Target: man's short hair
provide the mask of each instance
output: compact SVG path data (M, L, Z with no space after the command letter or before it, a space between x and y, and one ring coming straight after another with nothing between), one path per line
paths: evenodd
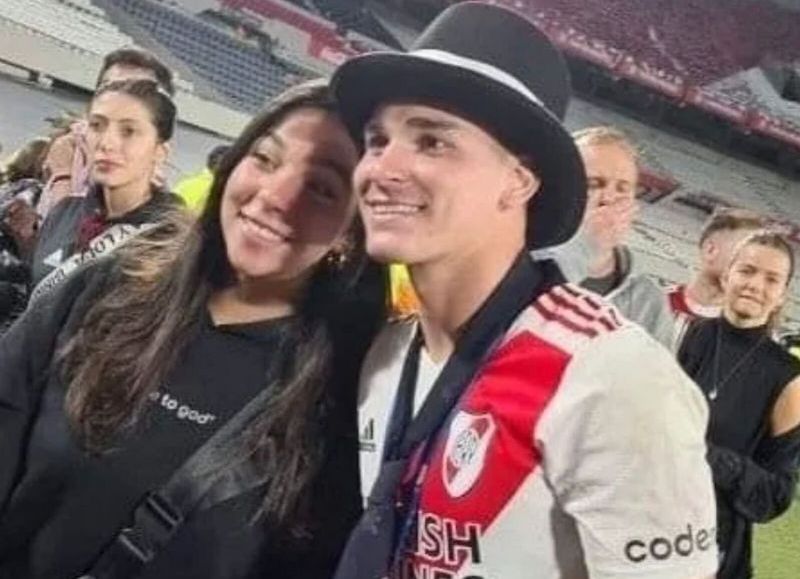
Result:
M618 146L626 150L637 162L639 158L639 152L629 137L622 131L614 127L608 126L596 126L578 130L572 133L572 137L578 146L591 146L614 145Z
M700 236L699 243L702 246L705 241L717 232L726 231L755 230L766 228L767 223L763 216L755 212L746 209L724 207L715 209L715 210L704 225Z
M230 148L230 145L217 145L210 151L207 157L206 164L207 168L212 171L215 171L223 157L227 153Z
M105 73L112 67L118 65L126 67L139 68L152 71L156 81L164 90L172 96L175 94L172 71L154 55L147 51L136 48L121 48L105 55L101 68L96 81L96 86L99 86Z

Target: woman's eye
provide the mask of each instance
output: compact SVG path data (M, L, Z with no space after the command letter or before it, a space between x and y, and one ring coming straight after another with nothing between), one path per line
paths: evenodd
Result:
M273 158L266 154L258 151L254 151L251 155L256 161L260 168L270 171L275 169L277 165Z

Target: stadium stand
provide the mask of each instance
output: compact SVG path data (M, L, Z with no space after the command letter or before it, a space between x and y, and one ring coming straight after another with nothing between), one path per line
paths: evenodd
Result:
M335 22L342 33L352 30L390 46L400 48L398 42L387 32L376 18L364 5L364 0L313 0L315 5L324 16Z
M114 4L124 10L165 47L197 73L209 81L237 107L249 111L257 110L267 99L308 76L308 72L275 57L273 53L244 39L238 39L216 26L173 7L148 0L114 0Z
M336 0L332 0L332 4L323 4L326 0L313 4L310 0L303 2L288 3L281 0L221 0L220 5L228 9L259 17L264 28L272 27L279 22L283 28L287 26L306 34L307 43L303 50L311 57L328 64L338 64L347 57L354 54L388 47L387 43L394 47L399 47L398 42L386 31L372 12L364 8L353 12L355 4L351 2L340 3ZM355 26L360 17L371 23L366 25L376 27L377 40L374 36L367 36L351 26ZM332 6L328 12L343 17L346 21L336 22L324 14L320 6Z
M781 98L773 84L771 84L764 71L758 68L755 68L738 73L708 86L717 94L723 94L748 107L766 111L773 116L780 117L786 124L795 128L800 127L800 105Z
M660 68L684 76L692 83L702 85L757 65L768 55L791 61L800 54L800 41L796 34L800 21L800 14L782 9L771 3L752 0L734 0L723 2L712 0L684 0L680 3L663 0L511 0L506 3L537 17L571 27L616 49L631 54Z
M15 0L0 0L0 17L9 20L36 32L68 45L74 49L100 56L116 49L134 44L133 40L121 31L107 19L105 13L87 0L29 0L22 2Z
M267 20L278 20L307 33L315 43L326 45L335 48L342 49L346 43L337 32L334 24L317 14L310 13L305 5L294 7L290 7L280 2L274 2L267 0L222 0L221 5L231 9L245 11Z
M276 58L317 75L331 73L335 63L313 56L309 50L311 39L310 33L275 18L267 18L246 8L238 9L221 4L196 14L203 21L216 25L237 38L245 38L258 45L264 50L271 52Z
M524 12L536 22L569 54L607 69L614 75L648 87L676 101L689 103L743 128L800 147L797 108L783 100L778 92L758 80L743 82L730 79L747 70L758 76L758 68L765 63L786 63L789 67L800 55L800 40L794 32L800 24L800 14L766 2L751 0L689 0L678 2L662 0L493 0Z

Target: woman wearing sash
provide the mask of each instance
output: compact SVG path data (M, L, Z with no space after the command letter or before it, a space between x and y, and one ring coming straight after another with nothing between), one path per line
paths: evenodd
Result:
M752 525L772 520L789 508L795 494L800 456L800 363L773 340L771 336L794 273L794 254L788 242L777 232L757 231L744 239L736 249L724 278L723 308L721 317L696 320L690 325L680 346L679 361L705 394L710 408L710 420L707 436L717 499L717 540L722 561L717 577L721 579L745 579L751 577L751 545Z
M379 270L365 264L350 177L359 155L324 84L314 83L291 90L253 120L232 146L215 177L207 207L197 223L188 227L175 218L74 274L19 321L0 345L0 578L73 579L85 573L98 579L136 577L153 579L330 578L343 542L359 510L355 413L357 376L364 352L383 313L384 288ZM192 493L173 494L175 478L188 472ZM189 470L185 467L207 449L216 449ZM232 424L241 424L230 438L217 440ZM112 571L122 561L128 571Z
M175 124L176 110L170 95L154 81L147 79L114 81L99 88L89 107L87 137L93 186L87 197L67 197L54 207L42 226L32 261L33 300L52 290L82 263L109 252L160 220L166 210L181 203L177 196L153 185L154 177L168 157Z

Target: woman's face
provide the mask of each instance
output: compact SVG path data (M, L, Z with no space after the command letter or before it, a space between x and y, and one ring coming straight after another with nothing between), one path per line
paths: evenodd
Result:
M303 108L290 113L284 120L256 142L233 170L223 192L220 218L228 259L239 279L290 281L305 278L316 264L333 248L344 240L355 213L355 202L351 186L351 173L358 159L357 149L337 116L319 109Z
M742 248L733 260L724 279L726 318L740 326L754 327L766 324L772 314L781 307L786 295L790 271L790 259L785 253L777 248L751 243Z
M140 100L127 94L116 92L105 92L93 100L89 111L87 139L89 147L92 179L98 184L112 189L121 188L134 184L150 183L157 165L166 159L167 151L166 145L160 142L150 111Z

